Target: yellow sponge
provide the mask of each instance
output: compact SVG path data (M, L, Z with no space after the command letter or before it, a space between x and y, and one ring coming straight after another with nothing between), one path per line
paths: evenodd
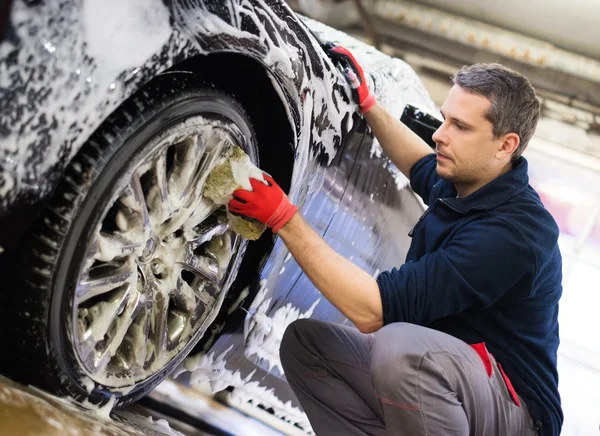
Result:
M228 152L219 162L207 177L204 188L204 196L210 199L217 204L222 205L227 205L233 196L233 192L238 189L252 190L249 178L255 178L264 182L263 172L251 162L249 158L240 147L234 146ZM230 228L244 238L251 240L257 240L267 228L263 224L253 219L246 218L236 215L232 215L227 208L227 214Z

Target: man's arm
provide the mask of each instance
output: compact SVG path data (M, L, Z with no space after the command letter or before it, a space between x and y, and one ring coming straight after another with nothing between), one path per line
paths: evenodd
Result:
M376 102L371 109L363 115L365 118L373 133L380 143L385 154L404 175L410 179L410 171L414 164L427 155L434 152L422 139L399 120L395 118L385 109Z
M375 279L367 273L337 253L309 226L300 214L296 213L278 232L287 247L302 269L317 288L324 296L364 333L369 333L379 330L383 324L382 303L378 285Z
M347 66L344 70L344 75L352 88L354 101L359 105L360 111L364 116L387 156L406 177L410 180L410 171L414 164L427 155L433 153L432 149L417 135L399 120L395 118L381 106L377 103L375 98L368 88L368 84L363 69L351 53L343 47L329 44L328 54L334 61Z
M306 222L271 176L264 174L264 178L267 184L251 178L250 181L253 191L240 189L233 192L234 197L229 203L229 211L259 220L280 235L286 245L302 269L321 293L363 332L374 332L383 326L382 300L376 280L367 273L335 252Z

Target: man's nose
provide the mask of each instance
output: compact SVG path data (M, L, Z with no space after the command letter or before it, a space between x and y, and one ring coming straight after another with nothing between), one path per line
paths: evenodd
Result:
M438 129L433 133L432 138L435 143L439 143L446 144L447 142L447 135L446 122L445 122L440 125Z

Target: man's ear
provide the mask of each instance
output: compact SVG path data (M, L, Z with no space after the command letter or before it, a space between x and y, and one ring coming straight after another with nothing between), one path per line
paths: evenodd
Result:
M520 138L518 134L514 133L507 133L500 138L500 145L497 152L496 157L502 159L509 157L516 151L520 143Z

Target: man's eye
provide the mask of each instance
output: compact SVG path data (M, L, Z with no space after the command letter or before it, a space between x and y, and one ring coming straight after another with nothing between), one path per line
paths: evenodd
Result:
M463 126L459 124L456 124L455 122L455 126L460 130L465 130L467 129Z

